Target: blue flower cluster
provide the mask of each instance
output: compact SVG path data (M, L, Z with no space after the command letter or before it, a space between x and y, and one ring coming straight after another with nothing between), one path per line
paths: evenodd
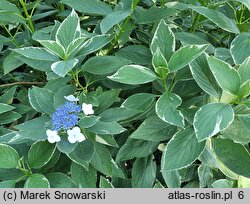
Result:
M79 118L77 114L78 113L81 111L81 107L73 102L66 102L66 103L57 108L55 112L53 113L51 122L52 122L53 127L52 130L56 130L57 131L61 129L67 130L72 128L78 124L78 120Z

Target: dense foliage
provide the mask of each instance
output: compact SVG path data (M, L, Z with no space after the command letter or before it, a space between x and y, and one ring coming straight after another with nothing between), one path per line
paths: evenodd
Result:
M250 187L250 156L249 152L250 130L250 0L185 0L181 1L151 0L8 0L0 0L0 7L0 187L103 187L112 188L131 187L135 188L192 187Z

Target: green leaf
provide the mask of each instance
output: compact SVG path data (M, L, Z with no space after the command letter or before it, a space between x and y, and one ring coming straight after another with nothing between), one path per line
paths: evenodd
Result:
M235 38L231 43L230 47L230 51L232 55L233 59L236 65L237 64L242 64L246 58L250 55L250 34L248 33L242 33L235 37Z
M119 147L116 141L112 135L107 135L109 134L103 135L99 135L101 134L95 136L95 141L102 144L114 147Z
M237 71L227 63L214 57L209 57L208 59L208 63L211 70L217 82L222 89L236 96L240 87L241 83L240 77Z
M167 123L183 128L185 125L184 121L184 117L181 111L177 110L177 107L181 105L182 101L180 97L178 95L171 93L165 93L160 97L156 103L155 110L156 108L156 113L158 117Z
M236 142L236 143L240 143L244 145L249 143L250 141L250 130L247 129L247 128L249 125L248 123L246 128L245 125L244 127L244 122L242 121L240 116L238 115L234 120L230 126L225 130L222 133L222 137L228 139L230 139Z
M144 140L153 141L163 141L169 139L174 135L176 131L176 127L174 126L172 126L164 122L156 116L151 116L147 118L146 118L142 124L137 128L137 130L130 135L131 138Z
M29 89L28 93L29 101L31 105L36 111L47 114L52 115L55 110L53 104L53 93L47 89L43 88L35 87L35 86L30 89Z
M87 170L83 167L73 162L72 163L70 169L71 177L78 187L83 188L96 188L97 177L97 173L95 169L90 165L88 170Z
M207 59L205 54L201 54L200 56L193 61L191 62L189 66L193 77L197 83L205 92L218 98L221 94L221 90L210 69L208 64Z
M0 125L7 124L11 123L17 120L23 116L18 113L13 111L9 111L9 112L2 113L0 119Z
M153 53L152 63L154 68L155 72L159 74L160 76L165 77L162 73L165 71L165 73L169 72L168 68L168 64L165 58L162 54L159 48L157 48L155 53Z
M1 181L0 184L0 188L15 188L16 182L15 180L7 180L5 181Z
M181 177L179 173L177 172L179 171L174 170L176 171L161 171L163 177L168 188L180 188L181 184Z
M93 37L86 41L86 43L85 43L83 48L79 51L78 55L87 55L96 51L100 49L106 45L111 41L113 37L109 35L105 35L107 34L103 35L98 35Z
M7 57L6 56L3 62L3 66L4 72L5 75L14 70L20 66L24 64L23 63L17 56L19 56L21 55L15 52L11 52Z
M71 42L67 48L66 52L68 57L70 57L68 56L74 57L75 55L79 50L80 49L82 48L82 45L85 45L86 39L86 37L80 37Z
M67 48L70 44L73 41L77 38L80 37L81 33L80 26L80 22L79 18L77 14L73 9L71 13L61 24L58 29L56 33L56 42L62 45L66 51Z
M126 65L121 68L113 75L108 77L110 80L115 81L121 83L133 85L139 84L143 84L151 82L157 79L157 76L149 69L145 67L138 65Z
M0 22L6 24L12 23L10 24L17 23L21 23L25 24L25 20L22 16L19 10L15 5L15 4L10 3L10 2L5 0L1 0L0 5Z
M250 179L242 176L239 176L238 184L238 188L250 188Z
M75 66L78 62L78 59L69 59L71 60L63 61L58 61L52 64L51 67L52 71L61 77L65 77L68 72L75 67Z
M250 171L249 173L250 165L250 155L248 151L243 145L236 143L232 141L233 140L216 138L212 140L212 147L216 155L218 160L222 162L225 166L235 173L245 177L250 178Z
M67 155L71 160L78 164L82 166L87 170L89 166L89 163L92 157L93 157L94 151L94 147L93 142L92 142L89 140L85 140L84 142L78 143L74 150Z
M181 169L190 165L197 159L202 152L205 146L205 141L199 143L194 132L193 128L189 127L176 133L168 143L166 148L163 154L162 161L162 166L161 164L162 171L171 171Z
M102 188L114 188L114 186L113 186L111 182L110 184L110 181L102 176L100 178L100 182L99 187Z
M217 180L210 185L214 188L233 188L234 186L234 181L232 180L224 179L221 179Z
M45 175L48 180L50 184L50 188L75 188L76 186L76 185L72 179L65 174L60 172L56 172L52 173Z
M120 89L112 89L107 91L106 91L97 96L96 98L98 102L98 106L95 110L96 115L97 114L101 112L102 112L108 108L114 103L119 101L120 99L119 100L119 95L121 91Z
M249 57L239 66L238 71L238 72L241 78L241 82L242 84L247 81L250 80L250 57Z
M125 131L127 129L125 129L120 125L116 122L112 121L114 122L109 122L97 121L94 125L88 128L88 131L98 134L119 134Z
M175 38L173 33L164 20L161 20L157 27L152 40L150 47L152 54L156 52L157 49L161 50L160 51L167 61L170 59L173 54L175 50Z
M178 12L176 10L164 7L160 7L152 6L152 7L148 9L144 9L140 8L140 12L138 12L137 10L138 14L134 16L134 20L139 24L149 24L160 21L161 19L169 17L174 15Z
M14 109L16 108L14 107L4 103L0 103L0 114L10 111Z
M151 156L143 158L137 158L133 164L132 175L132 187L135 188L152 188L155 181L156 175L156 161L155 163L154 158L151 154Z
M213 136L229 127L229 125L233 122L234 118L234 112L231 106L227 104L221 103L208 103L210 104L203 105L196 113L194 119L194 123L193 123L196 135L198 139L198 141L202 141L208 138Z
M45 116L41 116L43 117L38 117L27 121L21 124L15 126L15 128L19 130L19 132L18 132L22 137L33 140L45 140L47 139L46 130L47 129L45 126L50 120L50 118Z
M222 13L216 10L215 10L200 6L192 6L191 8L195 11L206 17L221 28L229 32L239 34L237 33L241 33L240 32L235 22L231 19L227 17Z
M84 116L86 117L81 117L78 123L79 127L84 128L89 128L93 126L94 125L99 121L100 117L96 116Z
M100 23L100 27L102 34L108 33L106 32L108 31L114 26L123 20L130 15L131 11L131 9L129 9L124 11L123 10L119 11L114 11L110 13L103 18Z
M178 71L179 70L183 68L194 60L198 57L203 53L204 53L208 46L209 45L189 45L191 46L186 46L182 47L177 51L173 54L169 61L168 65L168 69L172 72Z
M208 187L213 180L213 173L212 169L208 166L206 164L202 163L198 168L198 174L199 178L200 188Z
M10 146L4 144L0 144L0 168L8 169L15 168L18 166L18 161L20 158L20 157L15 149Z
M57 90L54 95L53 98L53 100L54 108L58 108L59 106L64 104L66 101L67 100L63 97L66 96L71 95L75 93L76 87L73 85L67 85L63 84L65 85L59 85L57 86Z
M100 114L101 120L105 122L112 122L112 121L116 122L126 120L128 119L129 120L139 113L141 113L141 111L131 110L127 108L119 107L117 108L113 108L107 109Z
M151 55L150 50L148 47L141 45L130 45L120 49L116 52L115 53L116 56L123 58L130 61L135 64L148 66L151 62Z
M236 1L241 2L243 4L248 8L249 11L250 9L250 2L247 0L233 0Z
M83 70L96 75L103 75L110 74L116 71L125 65L129 64L129 61L119 57L111 56L95 56L93 57L92 57L84 63L81 69L82 70Z
M124 145L120 148L118 153L117 154L116 161L122 161L129 160L135 158L140 158L149 156L153 152L157 149L159 142L155 142L151 141L140 140L128 138L128 139Z
M63 46L55 41L49 40L39 40L39 43L47 49L53 53L57 55L61 58L63 59L65 56L65 50Z
M145 112L151 107L155 100L155 96L156 97L154 94L146 93L137 93L130 96L122 103L121 107L123 107L132 110L138 111Z
M49 182L45 176L41 174L32 174L26 181L24 185L24 188L50 188L50 186Z
M85 14L98 15L104 16L112 12L112 8L107 4L99 0L90 0L92 1L86 0L62 0L61 2L71 7L80 12Z
M46 141L38 141L31 146L28 153L28 162L31 168L39 169L49 162L49 161L52 157L56 149L56 146Z
M4 92L0 97L0 103L12 104L14 97L14 96L16 92L17 86L14 86Z
M26 47L22 48L16 49L13 51L29 59L37 60L42 61L47 61L54 62L58 61L58 57L55 55L47 51L46 49L37 47Z
M68 137L61 137L61 141L57 143L57 149L61 152L67 154L71 153L75 148L77 145L77 143L69 143L68 139L66 138Z
M94 143L94 152L93 157L92 157L90 162L91 164L95 169L108 176L111 176L112 174L112 165L111 161L112 159L109 150L103 145L98 143Z

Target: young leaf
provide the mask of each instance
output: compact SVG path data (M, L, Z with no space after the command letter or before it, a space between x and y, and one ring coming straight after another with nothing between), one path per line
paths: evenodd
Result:
M207 49L208 45L189 45L191 46L186 46L181 48L172 55L169 61L168 68L171 72L174 72L179 70L183 68L198 57Z
M202 141L206 139L215 135L221 131L224 130L229 127L229 125L233 122L234 118L234 111L230 105L222 103L210 103L201 107L196 113L194 117L194 123L193 123L196 135L198 139L198 141Z
M155 110L156 108L156 113L160 119L172 125L178 126L179 127L184 128L185 124L184 121L184 117L181 111L177 110L177 107L181 105L182 101L180 97L178 95L171 93L165 93L160 97L156 103Z
M217 82L222 89L234 95L237 95L239 89L241 84L241 80L239 75L237 71L227 63L214 57L208 57L208 63L211 70Z
M249 173L250 165L250 155L248 151L243 145L236 143L229 139L224 139L216 138L212 140L212 147L216 155L218 160L222 162L225 166L235 173L239 175L241 175L245 177L250 178L250 171Z
M79 18L77 14L73 9L71 13L61 24L58 29L56 33L56 42L62 45L66 51L67 48L70 44L73 41L77 38L80 37L81 33L80 26L80 22Z
M205 92L218 98L221 94L221 90L210 69L208 64L207 59L205 54L201 54L200 56L193 61L191 62L189 66L193 77L197 83Z
M39 43L47 49L53 53L57 55L61 58L63 59L65 56L65 50L63 46L55 41L49 40L40 40Z
M149 69L145 67L138 65L126 65L121 68L113 75L108 77L111 80L121 83L133 85L139 84L143 84L151 82L157 79L157 76Z
M55 55L47 51L46 49L37 47L26 47L22 48L16 49L13 51L16 52L21 55L29 59L37 60L42 61L48 61L53 62L58 61L58 57Z
M75 67L75 66L78 62L78 59L69 59L71 60L63 61L58 61L52 64L51 67L52 71L61 77L65 77L68 72Z
M164 56L162 54L159 48L158 47L156 51L153 55L152 62L155 72L159 74L160 76L165 77L163 74L164 71L165 73L165 74L169 71L168 69L168 65L166 60Z
M175 50L175 38L173 33L169 27L168 26L166 22L162 19L158 25L157 27L150 46L152 54L156 52L157 49L161 49L160 50L162 54L165 58L168 61L173 54Z
M189 127L176 133L168 143L166 148L163 154L162 161L162 166L161 164L162 171L171 171L181 169L190 165L197 159L202 152L205 146L205 141L199 143L194 132L193 128Z

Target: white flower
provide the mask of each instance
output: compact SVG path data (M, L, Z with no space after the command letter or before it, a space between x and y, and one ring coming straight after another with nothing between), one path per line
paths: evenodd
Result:
M48 142L51 143L60 142L61 140L60 136L57 134L57 131L53 131L48 129L47 131L46 129L46 133L48 137L47 138Z
M94 114L93 106L94 105L90 104L83 103L82 106L82 111L83 111L85 115L89 115Z
M71 130L67 130L68 137L68 141L71 143L80 142L84 141L85 139L84 135L82 134L80 129L79 127L75 127Z
M65 99L72 102L76 102L80 100L79 99L72 95L67 95L69 96L64 96Z

